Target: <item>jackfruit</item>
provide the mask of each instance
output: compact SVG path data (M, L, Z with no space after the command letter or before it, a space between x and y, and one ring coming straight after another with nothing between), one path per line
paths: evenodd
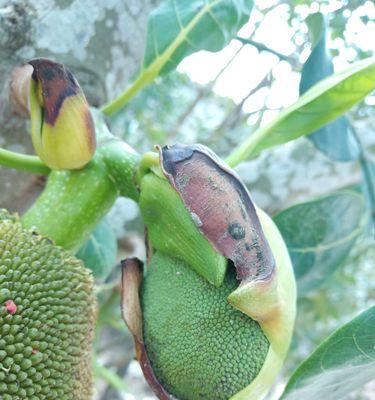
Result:
M93 280L90 273L80 261L61 248L54 245L49 239L42 237L30 230L23 229L17 217L10 216L6 211L0 209L0 399L5 400L27 399L32 400L46 399L73 400L87 400L91 398L92 390L91 361L91 349L96 311L96 306L93 290Z
M265 361L269 348L269 342L258 323L245 314L232 307L227 300L228 295L238 287L234 266L229 266L227 273L221 286L216 288L190 268L188 264L157 251L153 256L142 285L141 294L141 304L143 316L143 337L148 355L153 371L161 384L170 394L181 400L227 400L252 382L258 375Z

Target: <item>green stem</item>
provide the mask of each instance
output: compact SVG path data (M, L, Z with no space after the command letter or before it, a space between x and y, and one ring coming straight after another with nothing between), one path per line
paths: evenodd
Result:
M116 186L119 195L130 198L136 201L138 201L139 194L136 181L136 175L140 159L140 155L133 150L129 145L117 138L113 137L107 144L97 151L101 156L107 168L108 174Z
M105 381L111 386L121 392L125 392L129 390L129 389L120 376L116 373L102 365L97 361L96 356L93 361L93 368L94 374L98 377L102 378Z
M137 201L139 195L136 182L136 173L138 169L138 165L140 160L140 155L126 143L113 135L109 130L102 112L96 109L91 110L94 120L98 142L98 153L105 164L109 175L116 187L119 195L130 198Z
M47 184L42 194L22 218L23 227L35 230L41 234L51 239L57 244L75 253L86 240L91 232L113 204L117 196L117 189L114 183L109 177L104 163L99 157L95 157L84 169L77 171L55 171L50 174Z
M34 173L47 174L51 171L38 157L17 153L0 148L0 165L11 168L15 169Z
M121 110L136 94L151 81L152 81L153 77L149 77L147 74L141 73L134 82L122 93L118 97L101 107L101 111L107 116L111 116L115 114Z
M141 158L136 178L136 180L138 184L139 185L144 175L151 170L153 170L158 176L157 170L159 169L160 165L159 155L157 153L153 152L146 152Z

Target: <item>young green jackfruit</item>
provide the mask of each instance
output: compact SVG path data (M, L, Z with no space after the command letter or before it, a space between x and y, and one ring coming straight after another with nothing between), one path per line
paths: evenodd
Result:
M143 314L143 336L152 368L161 385L172 395L181 400L227 400L252 382L258 375L265 361L269 348L269 343L259 324L243 313L232 307L227 300L227 296L238 287L234 269L229 268L223 283L219 288L215 288L183 262L157 251L153 256L141 289L141 306Z
M149 244L160 252L151 257L151 266L139 297L143 269L139 260L125 260L123 264L122 289L122 315L134 338L136 354L147 382L160 399L167 400L176 397L180 400L210 399L259 400L264 398L276 379L289 348L294 324L296 304L296 287L290 258L285 243L272 219L254 204L246 187L236 173L208 148L199 144L193 145L157 146L159 157L144 156L140 169L140 206L148 232ZM231 265L227 274L225 269L218 272L212 253L221 257ZM188 244L202 238L210 250ZM217 289L208 283L215 283Z
M61 248L54 245L51 241L23 228L17 218L0 210L0 399L5 400L25 399L32 400L44 399L75 400L87 400L91 398L92 390L91 361L90 357L94 324L96 312L96 305L93 293L93 280L89 272L82 263Z

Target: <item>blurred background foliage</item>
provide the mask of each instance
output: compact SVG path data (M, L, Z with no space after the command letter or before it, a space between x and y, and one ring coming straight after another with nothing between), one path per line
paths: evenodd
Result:
M369 1L268 1L256 2L249 21L227 47L218 53L199 52L186 58L175 71L142 90L122 111L110 120L112 130L139 151L148 151L155 144L190 143L199 142L207 145L224 158L232 148L298 98L299 93L335 70L341 70L349 63L372 55L374 50L375 18L375 4ZM255 159L242 163L237 169L258 204L274 216L289 246L300 284L295 336L282 378L270 397L277 398L285 379L298 364L332 331L372 304L375 297L375 259L374 232L370 216L374 206L369 199L374 192L373 163L375 159L375 95L370 95L345 116L312 135L264 152ZM98 364L98 399L127 399L154 398L142 384L139 369L132 359L130 337L120 319L117 286L119 268L114 268L112 272L99 286L99 297L102 302L97 340ZM137 204L121 198L107 217L119 238L120 258L128 254L143 256L142 226L138 221ZM366 399L375 398L374 385L370 383L351 398ZM367 193L367 201L363 198L362 192Z

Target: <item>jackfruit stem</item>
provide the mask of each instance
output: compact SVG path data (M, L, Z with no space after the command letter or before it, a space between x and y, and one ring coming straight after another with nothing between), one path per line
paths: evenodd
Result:
M30 172L34 173L47 174L50 172L50 169L36 156L29 155L18 153L1 148L0 149L0 166L11 168L18 170Z
M77 251L86 240L91 232L113 204L117 195L117 190L113 182L109 177L105 165L101 159L93 159L83 170L75 171L53 171L49 176L45 189L36 201L20 220L25 228L34 230L40 234L52 240L57 244L73 252Z

